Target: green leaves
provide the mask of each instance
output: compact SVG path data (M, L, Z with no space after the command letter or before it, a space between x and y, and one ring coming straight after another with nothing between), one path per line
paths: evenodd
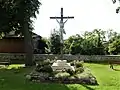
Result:
M118 39L109 44L108 49L109 47L109 51L108 52L112 54L116 54L120 53L120 39Z
M96 55L113 54L119 54L120 52L120 41L119 43L120 39L120 34L112 30L105 31L100 29L95 29L91 32L86 31L83 35L80 35L78 34L70 36L68 39L64 40L64 49L63 47L64 54L73 54L90 55ZM59 32L57 31L53 31L55 32L51 34L50 43L51 43L50 46L51 53L58 54L60 53L60 41Z
M60 54L60 49L61 45L60 40L60 36L58 31L54 29L53 33L51 33L50 42L50 46L49 44L51 53L56 54Z
M14 30L21 32L21 31L23 32L21 28L22 26L23 28L23 22L26 21L27 21L29 25L29 29L30 31L34 29L33 26L31 18L36 18L36 15L39 11L38 10L41 4L39 1L40 0L1 0L0 3L0 11L2 14L0 16L1 21L0 22L0 28L1 32L6 32L4 33Z
M86 31L81 37L79 34L78 34L71 36L66 40L65 41L64 52L67 53L75 54L90 55L97 55L104 54L104 48L103 43L105 39L105 31L104 31L100 29L95 29L91 32Z
M119 7L116 9L116 13L119 13L120 10L120 7ZM116 3L116 0L112 0L113 3L114 4ZM117 0L120 1L120 0ZM120 3L120 2L119 3Z

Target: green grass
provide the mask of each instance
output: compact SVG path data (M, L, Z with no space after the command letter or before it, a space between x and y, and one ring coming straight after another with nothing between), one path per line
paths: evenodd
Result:
M23 68L19 70L16 71L15 69L10 69L14 67L18 68L17 67L20 65L13 65L9 67L8 68L7 70L3 69L0 70L0 90L120 90L120 71L113 71L113 70L109 68L109 65L97 64L90 64L86 63L85 66L91 69L91 71L96 78L97 78L99 85L97 86L84 85L74 84L65 85L63 84L50 84L36 83L30 82L26 80L24 75L28 73L33 69L31 68ZM116 66L116 68L120 68L120 66Z

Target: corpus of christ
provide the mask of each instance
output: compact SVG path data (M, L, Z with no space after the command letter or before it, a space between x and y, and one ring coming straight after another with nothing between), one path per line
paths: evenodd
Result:
M64 26L68 19L73 19L75 17L71 16L63 16L63 8L61 8L61 16L59 17L50 17L50 19L56 19L56 20L58 23L60 27L59 29L60 35L61 49L61 57L63 57L63 43L64 45L63 40L63 34L67 34L66 33L64 29ZM67 19L64 21L62 20ZM59 19L61 20L58 20Z

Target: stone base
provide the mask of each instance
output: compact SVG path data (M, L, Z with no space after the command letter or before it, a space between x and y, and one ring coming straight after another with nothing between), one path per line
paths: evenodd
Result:
M57 61L53 63L51 67L52 67L53 71L61 71L66 69L70 69L74 71L75 71L74 67L69 64L71 63L67 63L67 60L57 60Z

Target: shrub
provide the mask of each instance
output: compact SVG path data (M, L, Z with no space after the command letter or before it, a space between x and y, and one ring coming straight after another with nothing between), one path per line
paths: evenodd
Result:
M40 63L36 63L36 68L40 68L40 67L44 66L42 62L38 62Z
M76 62L75 64L76 68L83 67L83 62L82 61L80 62Z
M75 73L80 73L84 72L84 68L82 67L77 68L75 69Z
M66 72L70 74L70 76L74 75L75 73L73 70L69 69L67 69Z
M41 64L37 64L35 70L35 71L40 72L40 70L42 66Z
M54 71L52 69L51 66L44 66L41 70L44 72L50 73Z
M69 73L65 72L60 72L56 74L55 77L58 78L67 78L71 75Z
M39 73L39 77L41 78L45 78L45 79L49 77L49 73L45 73L41 72L43 73Z
M50 61L46 60L47 61L43 61L43 65L50 65Z
M90 78L94 76L90 73L84 72L80 74L78 72L75 76L78 78Z
M46 60L38 62L37 63L36 67L37 66L41 66L50 65L51 64L49 60Z
M98 84L96 78L91 74L85 73L81 73L83 74L76 74L75 77L82 81L82 83L88 84L92 84L97 85Z
M26 75L26 79L31 80L31 76L30 75Z
M70 79L77 79L73 76L72 76L70 77L68 78Z
M74 66L74 62L71 62L70 65L73 66Z
M44 81L44 80L49 78L49 73L43 72L38 73L40 74L35 73L37 74L31 74L31 80L39 80L42 81L40 80Z
M45 72L50 73L54 71L52 70L51 66L47 65L49 66L45 65L47 66L41 66L43 67L40 66L36 67L36 71L39 72Z

